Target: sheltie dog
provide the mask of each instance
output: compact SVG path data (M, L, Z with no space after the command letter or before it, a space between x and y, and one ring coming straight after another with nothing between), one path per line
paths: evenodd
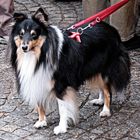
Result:
M121 91L126 87L129 81L130 77L130 60L128 54L125 50L118 33L114 28L106 23L101 22L90 28L87 28L81 35L81 43L69 38L70 31L62 32L58 27L47 24L48 19L48 15L43 11L40 7L35 14L30 18L26 15L21 13L14 13L15 24L13 27L11 34L10 47L11 45L11 61L12 65L15 69L17 75L17 79L19 87L19 91L25 101L29 102L29 104L38 109L39 116L39 120L35 123L34 127L39 128L47 125L46 120L45 114L49 107L54 105L55 100L58 104L58 108L60 117L59 125L53 129L55 134L64 133L67 131L68 125L69 120L71 120L76 124L78 120L78 107L76 98L76 92L80 86L86 81L93 87L96 86L102 91L99 95L99 99L92 100L92 103L95 104L103 105L103 109L100 114L101 117L111 115L110 110L110 96L112 88L115 92Z

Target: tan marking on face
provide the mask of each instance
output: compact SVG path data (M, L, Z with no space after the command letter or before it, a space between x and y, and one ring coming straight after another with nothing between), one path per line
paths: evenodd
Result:
M21 44L23 44L23 41L20 37L21 34L21 36L24 35L25 31L26 30L22 29L21 28L20 35L18 35L14 37L15 43L17 47L20 47Z
M39 38L35 40L29 41L29 50L31 50L36 47L37 47L41 48L43 44L45 41L46 37L42 36L39 36Z
M20 37L19 35L18 35L14 37L14 40L17 47L19 48L20 46L23 42L23 41Z
M37 39L32 41L29 41L29 50L35 51L34 52L37 58L39 58L41 52L41 48L43 44L45 41L46 37L41 36Z
M36 40L30 41L28 45L29 47L29 51L31 51L31 49L34 53L37 59L39 59L41 51L41 48L46 38L42 36L41 36ZM18 69L19 70L22 64L22 62L23 56L25 52L24 53L21 47L20 47L23 43L23 41L20 37L19 35L14 38L16 46L17 46L17 55ZM26 53L28 53L27 51Z

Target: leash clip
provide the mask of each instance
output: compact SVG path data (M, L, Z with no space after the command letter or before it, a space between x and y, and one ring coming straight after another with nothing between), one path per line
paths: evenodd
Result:
M67 29L67 30L74 29L75 29L75 26L73 25L68 28Z
M77 30L77 31L80 35L83 34L83 30L85 30L81 27L80 26Z
M97 23L101 22L101 18L99 17L96 18L96 23Z
M89 23L87 26L83 28L81 27L78 28L77 31L80 35L83 34L83 31L86 30L86 29L91 27L91 25Z

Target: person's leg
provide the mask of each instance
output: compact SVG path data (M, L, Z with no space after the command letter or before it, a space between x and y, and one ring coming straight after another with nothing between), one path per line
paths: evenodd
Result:
M83 9L84 13L84 18L86 18L92 15L97 13L102 10L106 8L108 4L107 1L109 0L82 0Z
M137 6L138 6L137 2L139 1L136 0L129 0L129 2L120 9L113 13L110 17L110 24L112 25L119 31L122 41L126 41L130 39L134 36L135 32L135 30L137 22L138 11ZM119 0L111 0L111 5L116 4L114 3L119 2Z
M14 3L13 2L15 1L11 0L0 0L0 5L4 10L5 8L6 13L12 13L14 9L14 4L13 6Z
M14 8L13 3L15 1L11 0L0 0L0 35L3 36L8 34L7 25L7 24L9 21L11 19Z

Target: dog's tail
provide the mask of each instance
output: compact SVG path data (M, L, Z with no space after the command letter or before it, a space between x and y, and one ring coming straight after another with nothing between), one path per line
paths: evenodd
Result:
M134 36L133 38L127 41L123 42L123 44L127 50L131 50L135 49L140 48L140 36Z
M109 80L111 84L116 91L122 91L125 87L126 89L128 82L129 84L130 78L130 59L128 54L127 51L122 50L119 55L119 57L117 57L112 60L113 62L109 68L108 72ZM124 49L124 47L122 43L120 47L122 49Z

